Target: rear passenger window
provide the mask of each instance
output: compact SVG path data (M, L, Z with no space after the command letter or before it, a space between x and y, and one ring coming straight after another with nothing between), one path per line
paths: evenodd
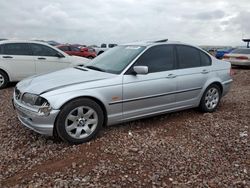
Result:
M33 55L38 56L51 56L56 57L58 53L57 51L47 46L39 44L30 44L31 46L32 52L33 50Z
M176 46L178 58L179 68L188 68L197 67L201 66L200 59L200 51L198 49L191 47L187 46L183 46L179 45L177 46Z
M169 45L162 45L158 46L155 46L150 48L143 54L139 58L135 64L135 66L148 66L149 73L165 71L174 69L174 50L173 46Z
M31 55L32 53L28 45L29 44L21 43L12 43L8 44L4 44L3 49L3 54L10 55Z
M200 52L201 62L201 66L207 66L211 65L211 59L208 55L201 51Z

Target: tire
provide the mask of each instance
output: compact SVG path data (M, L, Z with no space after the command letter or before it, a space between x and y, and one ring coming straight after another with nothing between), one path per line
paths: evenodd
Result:
M217 108L219 104L221 97L221 92L222 92L219 86L215 84L211 84L205 91L202 97L200 102L200 106L199 107L202 112L214 112Z
M103 125L104 119L104 114L102 108L96 102L90 99L84 98L82 99L77 99L72 101L64 106L61 110L57 118L55 125L56 131L59 137L63 140L73 144L79 144L87 142L96 136L101 129Z
M4 71L0 70L0 89L5 88L9 82L9 80L8 76Z

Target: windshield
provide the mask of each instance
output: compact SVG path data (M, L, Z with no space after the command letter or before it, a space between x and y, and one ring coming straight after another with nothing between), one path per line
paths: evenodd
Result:
M250 54L250 48L248 49L236 49L231 52L231 53L236 54Z
M92 69L96 70L115 74L119 74L130 64L132 60L140 54L146 47L142 46L131 45L128 45L124 46L118 46L113 48L98 56L87 64L86 67Z

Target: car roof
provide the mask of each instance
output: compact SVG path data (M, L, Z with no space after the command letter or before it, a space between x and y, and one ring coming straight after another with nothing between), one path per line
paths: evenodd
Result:
M196 48L201 49L201 48L194 45L189 44L180 42L178 41L168 41L164 42L150 41L147 41L143 42L136 42L124 44L122 45L132 45L143 46L148 47L160 45L167 44L175 44L184 45L191 46Z
M50 46L48 43L44 42L42 42L34 40L2 40L1 42L0 40L0 44L16 43L30 43L41 44Z

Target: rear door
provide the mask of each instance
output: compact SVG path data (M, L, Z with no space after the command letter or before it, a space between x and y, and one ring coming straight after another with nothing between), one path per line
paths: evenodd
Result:
M30 49L28 44L24 43L10 43L6 44L2 44L2 53L0 54L1 64L2 68L7 71L10 75L12 79L12 81L18 81L27 77L31 76L35 74L35 66L34 59L32 55L31 49Z
M51 47L40 44L37 44L33 43L31 44L30 44L33 54L34 60L35 58L36 72L38 74L45 73L54 71L65 68L70 66L70 62L68 62L64 56L60 57L58 55L59 52L52 48Z
M174 75L175 68L174 47L171 45L158 45L150 48L143 54L139 58L126 74L124 75L123 80L123 116L125 120L131 119L142 116L162 112L175 107L176 78ZM135 75L133 72L133 66L148 66L149 73L145 75Z
M176 45L177 59L178 65L178 69L176 72L177 78L177 88L178 94L176 95L176 99L180 106L184 107L185 106L190 107L188 106L193 106L194 104L198 102L202 89L204 86L208 78L211 73L211 59L207 54L200 50L194 47L185 45Z

